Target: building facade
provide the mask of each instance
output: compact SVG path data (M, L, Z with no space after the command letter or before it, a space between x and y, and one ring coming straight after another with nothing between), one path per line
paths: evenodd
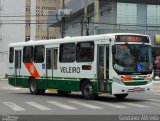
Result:
M12 42L16 42L25 41L25 24L24 26L25 20L25 0L0 0L0 79L2 76L2 78L6 76L7 72L8 58L8 44ZM15 4L16 2L16 6L15 8Z
M59 28L54 27L49 27L48 23L48 19L47 19L50 14L51 16L51 11L55 11L57 9L62 6L62 1L60 0L26 0L26 20L25 37L25 41L32 40L48 39L52 39L60 37L59 36Z
M49 27L47 19L51 12L57 9L62 6L62 0L0 0L0 78L2 78L6 77L8 69L7 64L8 66L8 45L9 43L18 42L22 42L31 40L50 39L58 38L59 36L59 28L53 27Z
M95 22L95 17L94 1L97 1L95 0L87 0L87 15L89 19L88 20L90 21L84 21L89 23L88 31L89 35L97 34L112 33L121 33L125 32L130 33L135 33L146 34L150 36L152 41L153 51L153 57L155 73L155 77L157 74L160 78L160 36L159 38L155 37L160 35L160 1L154 0L122 0L116 0L112 1L108 0L96 0L99 1L99 10L98 21ZM83 28L82 27L84 11L85 1L83 0L78 1L72 0L65 6L72 9L74 14L70 15L72 16L66 17L65 26L65 31L64 29L65 36L81 36L83 32ZM57 22L53 22L52 26L57 26Z

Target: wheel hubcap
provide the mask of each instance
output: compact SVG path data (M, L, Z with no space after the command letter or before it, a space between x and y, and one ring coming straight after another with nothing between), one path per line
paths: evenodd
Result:
M87 85L84 89L84 94L87 96L91 96L92 94L92 87L89 85Z
M34 91L36 90L36 82L34 81L32 81L31 86L31 90Z

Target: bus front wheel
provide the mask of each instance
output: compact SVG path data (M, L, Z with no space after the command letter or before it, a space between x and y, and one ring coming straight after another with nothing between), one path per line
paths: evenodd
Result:
M121 99L119 100L123 99L129 95L127 94L116 94L114 95L117 99Z
M38 89L38 86L36 81L33 77L32 79L31 77L29 85L30 92L31 94L40 95L45 93L45 90L43 89Z
M83 83L82 86L81 90L82 94L85 99L90 99L88 100L94 99L99 95L95 93L93 93L93 90L90 82L87 81Z

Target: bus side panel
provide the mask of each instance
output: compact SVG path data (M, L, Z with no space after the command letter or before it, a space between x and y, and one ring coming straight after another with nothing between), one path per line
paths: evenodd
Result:
M54 80L54 87L52 87L62 91L78 91L76 92L80 91L80 81L75 81L61 80ZM91 82L94 94L95 93L99 92L98 91L98 83L96 82Z
M47 89L48 85L47 87L47 80L45 79L36 79L38 86L39 89Z
M98 83L96 82L92 82L92 85L93 93L97 93L98 91Z
M16 82L14 77L9 77L8 80L9 80L9 84L13 86L19 87L28 88L28 78L20 78L22 77L18 78L17 78Z
M16 85L17 86L23 87L24 88L28 88L28 78L17 78Z
M8 80L9 84L13 86L15 86L15 78L13 77L9 77Z
M74 81L66 80L56 80L52 81L54 82L54 87L52 87L62 91L79 91L80 90L79 87L79 83L81 82L74 80L76 81L72 80Z

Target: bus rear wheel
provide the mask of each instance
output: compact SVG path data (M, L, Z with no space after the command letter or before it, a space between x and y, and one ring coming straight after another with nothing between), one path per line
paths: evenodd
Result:
M32 78L31 77L29 85L30 93L33 94L37 95L41 95L45 93L45 89L38 89L38 85L37 84L36 79Z
M81 91L84 98L90 100L95 99L98 95L99 94L93 93L93 91L92 86L90 82L87 81L83 83L82 86Z
M129 95L127 94L115 94L114 96L118 99L120 100L123 99Z

